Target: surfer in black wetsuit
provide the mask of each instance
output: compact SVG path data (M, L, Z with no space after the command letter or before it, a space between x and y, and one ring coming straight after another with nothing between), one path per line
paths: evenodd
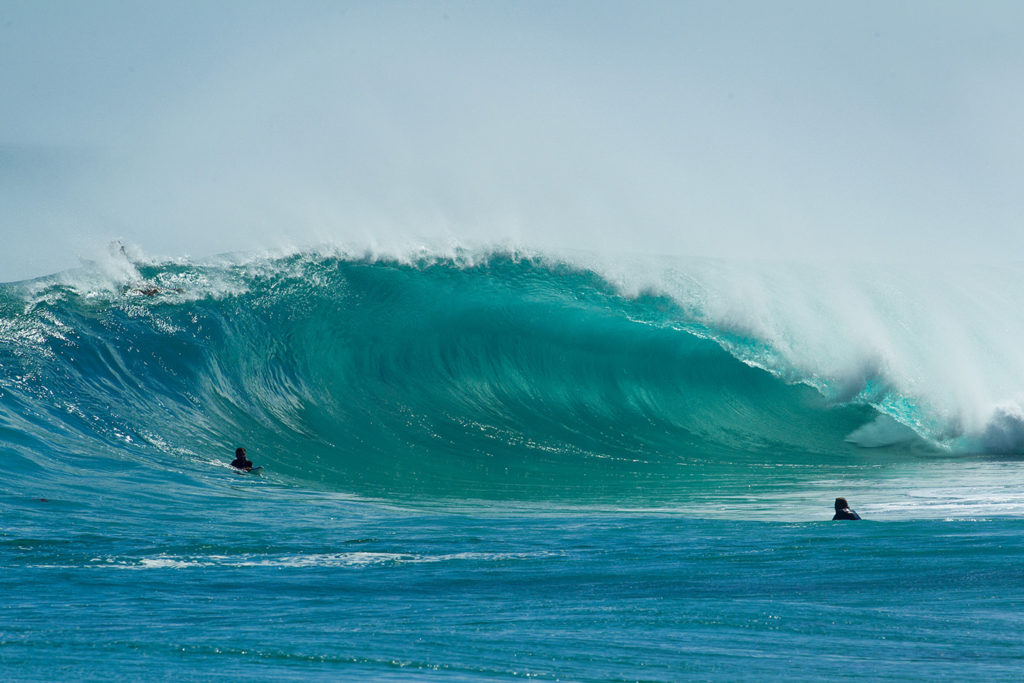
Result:
M861 520L860 516L854 511L850 509L847 500L843 496L835 499L835 514L832 520Z
M240 447L236 449L235 455L236 455L235 459L231 464L232 467L248 472L252 470L253 464L251 461L246 458L246 452L244 448Z

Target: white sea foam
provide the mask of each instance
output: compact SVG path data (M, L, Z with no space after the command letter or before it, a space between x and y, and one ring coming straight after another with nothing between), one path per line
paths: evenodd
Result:
M178 556L162 555L141 558L97 557L91 560L89 567L125 570L182 570L213 567L239 568L250 567L306 568L311 567L348 567L355 568L399 564L423 564L455 562L489 563L545 559L561 554L547 551L527 552L469 552L430 554L372 551L353 551L336 553L311 553L268 555L247 554L238 556L218 555L192 556ZM42 567L54 568L58 565L36 565Z

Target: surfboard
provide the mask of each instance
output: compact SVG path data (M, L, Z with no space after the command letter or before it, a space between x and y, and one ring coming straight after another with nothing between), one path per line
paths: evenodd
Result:
M262 470L264 469L262 465L257 467L253 467L249 472L251 474L257 474L257 475L261 474Z

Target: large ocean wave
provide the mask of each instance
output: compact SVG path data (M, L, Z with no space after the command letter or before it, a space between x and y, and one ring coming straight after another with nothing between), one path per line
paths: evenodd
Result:
M780 300L752 299L734 271L729 277L738 294L730 300L711 284L713 266L629 276L569 259L499 252L387 257L312 251L272 257L227 257L211 262L148 261L122 251L80 270L0 288L0 446L27 467L89 468L97 459L184 469L220 467L239 444L280 480L367 496L489 498L628 498L634 490L695 486L737 486L773 472L841 463L852 458L982 450L1016 452L1024 432L1012 406L994 409L977 426L894 370L893 360L850 340L827 307L814 305L826 287L798 297L794 278L772 285ZM908 334L909 319L897 318L891 323ZM728 302L745 301L747 314Z

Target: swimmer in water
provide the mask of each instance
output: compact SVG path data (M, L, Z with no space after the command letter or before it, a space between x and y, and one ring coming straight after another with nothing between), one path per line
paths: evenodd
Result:
M248 472L252 470L253 466L252 462L246 458L246 450L241 447L236 449L235 455L236 455L235 459L231 464L232 467Z
M854 511L850 509L847 501L844 497L835 498L835 514L832 520L861 520L860 516Z

